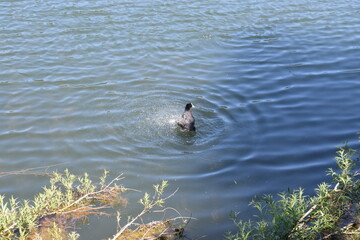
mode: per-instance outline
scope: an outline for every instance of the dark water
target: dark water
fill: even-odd
[[[360,1],[193,1],[45,1],[0,1],[0,170],[6,171],[60,164],[56,169],[68,169],[76,174],[86,172],[95,177],[99,177],[104,169],[110,169],[113,177],[124,172],[123,185],[143,191],[151,191],[151,185],[166,179],[170,181],[169,193],[179,187],[178,194],[167,203],[183,215],[197,218],[188,225],[189,235],[194,238],[206,235],[206,239],[221,239],[224,233],[234,228],[228,217],[229,210],[242,211],[244,217],[252,214],[247,204],[255,194],[272,193],[302,186],[310,191],[320,182],[327,179],[324,170],[335,165],[333,160],[337,146],[346,140],[355,145],[360,125],[359,117],[360,101]],[[47,177],[20,175],[0,178],[0,193],[21,198],[32,198],[48,181]],[[96,219],[79,231],[83,239],[98,239],[112,236],[116,230],[114,219]],[[185,103],[194,102],[197,131],[195,135],[183,133],[174,126],[174,120],[182,113]],[[130,193],[129,214],[135,215],[139,209],[135,202],[144,193]]]

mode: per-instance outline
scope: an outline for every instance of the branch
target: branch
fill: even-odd
[[[20,170],[13,171],[7,172],[0,172],[0,177],[4,177],[10,175],[26,174],[41,175],[48,175],[48,176],[52,174],[53,173],[40,172],[36,172],[31,170],[44,169],[45,169],[45,171],[52,167],[65,164],[66,163],[60,163],[58,164],[50,165],[42,167],[37,167]]]
[[[124,231],[132,225],[140,218],[145,214],[149,212],[151,209],[157,205],[157,200],[155,201],[154,200],[150,203],[149,207],[145,208],[133,219],[129,222],[123,227],[113,236],[112,240],[116,240]],[[177,188],[174,192],[165,198],[162,199],[158,199],[158,200],[162,200],[164,201],[175,195],[175,194],[178,190]]]
[[[71,207],[85,199],[92,195],[96,195],[103,192],[109,188],[110,188],[111,184],[113,184],[113,182],[123,179],[123,178],[120,177],[124,174],[120,174],[119,176],[115,178],[108,184],[104,187],[99,190],[99,191],[88,193],[84,195],[75,201],[70,204],[71,205],[66,206],[59,210],[55,212],[49,213],[52,214],[59,213]]]

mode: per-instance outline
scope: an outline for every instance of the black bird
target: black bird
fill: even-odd
[[[191,131],[195,131],[196,130],[195,125],[195,119],[190,111],[191,107],[196,107],[191,103],[187,103],[189,104],[186,104],[185,110],[181,117],[181,118],[176,121],[177,125],[181,127],[183,129]]]

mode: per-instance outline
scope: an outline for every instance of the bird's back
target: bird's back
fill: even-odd
[[[192,131],[195,131],[195,120],[190,110],[188,110],[183,113],[181,118],[177,121],[177,123],[181,128]]]

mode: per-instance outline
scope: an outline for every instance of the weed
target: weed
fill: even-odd
[[[332,176],[335,186],[333,187],[327,183],[323,183],[319,184],[314,197],[305,196],[302,189],[280,193],[276,201],[272,195],[265,195],[259,198],[255,198],[250,204],[260,213],[256,216],[257,221],[248,220],[248,221],[239,220],[239,213],[235,212],[231,213],[231,217],[237,229],[236,233],[227,233],[225,238],[229,240],[266,239],[334,239],[352,239],[343,236],[348,235],[359,237],[359,233],[355,231],[349,231],[349,224],[341,227],[346,215],[356,212],[355,217],[351,216],[353,220],[352,225],[360,224],[358,210],[359,212],[360,186],[360,182],[355,178],[359,175],[359,171],[355,171],[356,163],[359,160],[354,157],[357,152],[346,145],[338,149],[336,160],[339,170],[338,172],[331,169],[328,170],[328,175]],[[350,208],[355,209],[351,213]]]
[[[126,200],[121,196],[127,189],[116,184],[123,177],[120,175],[106,184],[108,170],[100,177],[99,184],[94,184],[87,173],[81,176],[77,176],[66,170],[62,173],[54,172],[50,175],[50,184],[44,187],[42,192],[36,195],[32,201],[28,200],[20,201],[11,196],[6,202],[5,196],[0,195],[0,239],[39,239],[75,240],[80,236],[75,232],[67,232],[68,226],[73,226],[80,220],[86,221],[88,215],[110,215],[102,210],[111,206],[116,207],[126,205]],[[154,186],[154,194],[151,198],[147,192],[139,202],[143,205],[144,209],[139,215],[133,218],[129,217],[129,222],[117,232],[113,239],[120,239],[120,235],[125,231],[134,233],[139,232],[146,235],[146,232],[151,232],[152,236],[170,236],[165,239],[172,239],[180,235],[175,230],[171,230],[174,225],[171,220],[167,220],[145,224],[141,222],[137,224],[136,223],[143,215],[158,207],[164,211],[163,205],[167,199],[175,194],[174,193],[164,199],[162,196],[168,184],[165,180],[159,185]],[[120,222],[120,213],[118,210],[117,217],[118,222]],[[136,230],[130,230],[130,227],[137,225]],[[27,170],[15,172],[23,174]]]

